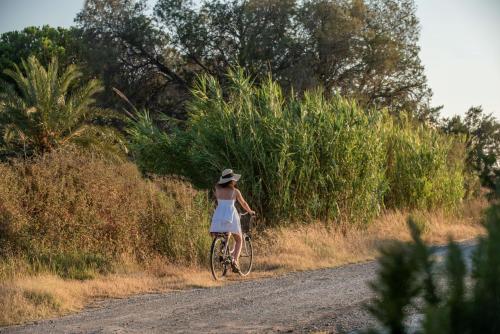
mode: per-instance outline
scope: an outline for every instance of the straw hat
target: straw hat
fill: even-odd
[[[230,181],[237,181],[240,179],[241,175],[239,174],[235,174],[232,169],[225,169],[222,173],[220,178],[218,182],[218,184],[221,184],[226,183]]]

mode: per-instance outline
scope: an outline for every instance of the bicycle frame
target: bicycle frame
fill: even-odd
[[[227,232],[222,232],[218,233],[213,233],[214,238],[212,244],[210,254],[210,265],[213,277],[217,280],[219,275],[216,273],[220,273],[220,278],[222,278],[226,275],[227,271],[232,264],[233,259],[231,245],[231,233]],[[251,242],[250,229],[252,217],[248,223],[248,231],[242,231],[242,252],[239,259],[249,259],[244,262],[248,264],[247,269],[239,272],[240,276],[245,276],[249,274],[251,270],[253,261],[253,248]],[[215,267],[217,263],[222,268],[216,269]],[[248,215],[248,213],[239,215],[242,216]]]

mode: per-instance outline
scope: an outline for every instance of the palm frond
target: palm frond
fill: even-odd
[[[75,65],[70,65],[62,71],[56,58],[52,59],[45,69],[34,56],[22,61],[20,66],[16,66],[3,72],[14,81],[14,86],[5,86],[1,97],[2,105],[0,112],[0,125],[3,133],[12,145],[21,144],[36,153],[42,153],[59,146],[74,142],[75,144],[94,148],[115,145],[114,149],[124,151],[123,141],[118,133],[112,129],[91,124],[96,118],[107,119],[113,118],[112,114],[119,115],[109,110],[103,110],[95,106],[94,96],[103,89],[99,81],[94,79],[86,83],[79,82],[82,74]]]

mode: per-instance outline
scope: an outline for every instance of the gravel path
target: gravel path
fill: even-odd
[[[302,332],[307,333],[321,330],[333,333],[354,331],[372,325],[374,321],[364,309],[364,305],[369,301],[372,295],[367,283],[375,278],[377,266],[375,261],[335,268],[288,274],[280,277],[248,281],[215,288],[197,289],[157,294],[141,295],[125,299],[104,301],[98,308],[88,309],[79,313],[51,320],[42,321],[21,326],[0,328],[0,333],[184,333],[286,332]],[[461,245],[462,249],[469,255],[474,247],[473,243],[468,242]],[[435,251],[438,257],[446,251],[444,247],[438,247]]]

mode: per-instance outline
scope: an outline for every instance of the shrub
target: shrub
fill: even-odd
[[[27,224],[27,216],[23,209],[24,194],[22,181],[9,165],[0,164],[0,246],[4,254],[12,254],[15,249],[19,248],[21,241],[18,235],[19,231]]]
[[[498,333],[500,329],[500,319],[498,315],[500,311],[500,206],[497,199],[488,211],[485,218],[487,236],[480,239],[473,255],[472,271],[468,270],[460,247],[454,242],[449,242],[444,268],[438,266],[430,257],[431,251],[422,241],[415,225],[411,222],[413,242],[408,244],[398,243],[390,248],[385,249],[380,260],[380,269],[377,279],[373,284],[376,295],[373,301],[372,312],[385,328],[381,333],[409,333],[404,321],[409,307],[418,305],[418,310],[423,313],[422,333],[428,334],[441,333]],[[436,284],[442,280],[440,275],[444,276],[445,284]],[[465,292],[470,283],[471,293]],[[416,300],[423,295],[423,303]],[[370,333],[378,333],[372,329]]]
[[[386,175],[388,186],[388,190],[385,196],[385,205],[390,208],[410,208],[427,209],[439,207],[453,208],[461,201],[465,194],[464,183],[464,166],[465,150],[458,138],[441,134],[440,132],[421,123],[417,124],[410,121],[405,116],[399,122],[389,119],[387,123],[387,158]]]
[[[196,191],[187,183],[179,180],[163,179],[145,180],[134,164],[107,160],[100,155],[82,152],[76,149],[64,149],[27,161],[18,160],[10,164],[1,164],[0,187],[0,228],[3,241],[0,245],[0,257],[15,256],[25,258],[38,270],[45,268],[66,277],[86,277],[95,272],[111,270],[111,263],[123,256],[131,257],[139,261],[146,260],[152,256],[164,256],[173,261],[191,264],[206,261],[203,252],[209,248],[208,219],[210,205],[206,193]]]
[[[196,191],[189,183],[179,180],[164,178],[154,179],[155,190],[151,194],[150,207],[145,218],[148,231],[148,239],[152,239],[154,251],[166,256],[172,261],[186,264],[203,263],[208,260],[208,252],[211,241],[208,231],[212,210],[212,204],[206,192]]]

